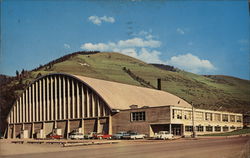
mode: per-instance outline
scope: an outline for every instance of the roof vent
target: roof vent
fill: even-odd
[[[132,109],[137,109],[138,107],[138,105],[130,105],[129,107]]]

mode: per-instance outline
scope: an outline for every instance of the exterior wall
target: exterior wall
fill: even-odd
[[[8,138],[13,138],[21,133],[21,129],[22,130],[28,129],[30,138],[32,138],[34,133],[38,133],[40,129],[44,129],[46,135],[52,132],[52,129],[57,127],[56,122],[64,129],[69,127],[67,133],[63,133],[66,137],[72,131],[76,128],[81,127],[81,121],[76,121],[77,123],[71,120],[91,119],[95,120],[100,117],[106,118],[111,114],[111,110],[102,98],[90,87],[83,82],[78,80],[71,76],[59,74],[54,74],[52,75],[48,75],[39,79],[35,81],[26,89],[24,91],[14,104],[11,110],[7,119],[10,128],[8,130],[10,134],[7,135]],[[97,130],[97,121],[92,122],[90,123],[86,120],[86,128],[85,126],[87,132],[92,132],[93,130]],[[19,125],[24,123],[24,129],[17,128],[11,125]],[[63,123],[63,125],[60,125],[60,122],[66,122],[70,120],[71,124]],[[42,125],[45,123],[44,128]],[[62,130],[65,132],[66,130]]]
[[[194,122],[195,130],[198,135],[206,134],[216,132],[227,132],[227,131],[223,131],[223,127],[227,128],[228,126],[228,131],[231,131],[241,128],[243,128],[242,118],[242,114],[226,112],[218,111],[206,110],[198,109],[194,109]],[[171,114],[172,112],[171,123],[174,124],[183,124],[184,126],[184,135],[191,135],[193,131],[187,131],[185,130],[185,126],[193,126],[193,115],[192,117],[193,112],[192,109],[188,108],[175,107],[171,107]],[[223,121],[222,115],[228,116],[228,121]],[[197,125],[198,126],[203,126],[203,131],[198,131]],[[191,112],[191,118],[187,117],[186,112],[187,111]],[[208,126],[212,127],[212,131],[208,131],[206,130],[206,126]],[[215,131],[215,130],[216,125],[217,126],[221,127],[221,131]],[[179,119],[176,114],[177,113],[172,110],[176,110],[180,113]],[[241,122],[237,122],[236,116],[237,117],[241,117]],[[220,116],[220,120],[217,120],[215,115]],[[208,117],[208,114],[213,117]],[[231,118],[230,117],[234,118],[234,122]],[[234,127],[235,129],[232,128]]]
[[[167,106],[165,107],[145,108],[123,110],[116,114],[112,116],[112,127],[113,133],[116,133],[120,131],[129,131],[129,130],[138,132],[139,133],[150,135],[150,124],[168,124],[170,121],[170,110],[169,106]],[[145,112],[145,121],[132,121],[131,118],[131,113],[133,112]]]

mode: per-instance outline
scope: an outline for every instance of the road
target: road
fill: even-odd
[[[48,152],[38,153],[32,153],[13,155],[7,155],[1,157],[3,158],[89,158],[87,157],[96,158],[102,158],[107,157],[111,158],[115,157],[124,158],[163,158],[161,157],[168,158],[240,158],[245,147],[247,142],[250,141],[250,137],[237,137],[235,138],[206,139],[190,140],[185,140],[185,139],[169,141],[123,141],[118,144],[105,145],[85,146],[79,147],[65,151]]]

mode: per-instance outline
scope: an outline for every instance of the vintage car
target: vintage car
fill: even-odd
[[[70,134],[69,138],[72,139],[84,139],[84,134],[83,133],[79,133],[73,132],[75,133]]]
[[[129,134],[128,133],[124,131],[120,131],[122,132],[119,132],[113,135],[112,138],[113,139],[121,139],[125,136]]]
[[[143,139],[147,136],[144,134],[140,134],[136,132],[129,132],[128,135],[123,136],[123,139],[135,139],[133,140],[138,139]]]
[[[157,139],[165,139],[163,140],[169,139],[173,139],[173,134],[171,134],[167,131],[159,131],[159,133],[155,133],[154,138]]]
[[[48,137],[48,138],[53,139],[61,139],[62,137],[62,135],[50,134]]]
[[[97,134],[95,137],[95,138],[100,139],[111,139],[112,137],[112,135],[106,134]]]
[[[85,139],[92,139],[96,137],[97,133],[95,132],[91,132],[85,135],[84,136]]]

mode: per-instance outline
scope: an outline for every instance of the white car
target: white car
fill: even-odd
[[[129,133],[129,134],[122,137],[124,139],[135,139],[133,140],[138,139],[143,139],[147,136],[144,134],[139,134],[135,132],[133,132]]]
[[[73,133],[70,135],[70,139],[84,139],[84,135],[81,133]]]
[[[154,136],[155,139],[165,139],[163,140],[169,139],[173,139],[173,134],[171,134],[167,131],[159,131],[159,133],[156,133]]]

